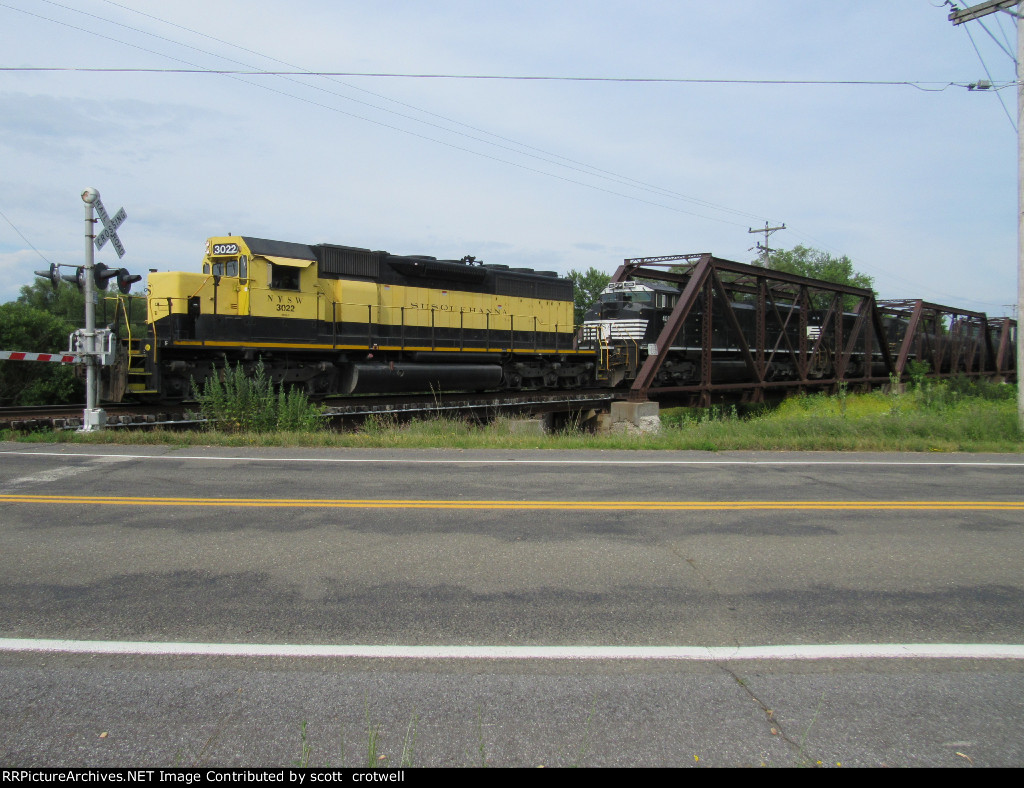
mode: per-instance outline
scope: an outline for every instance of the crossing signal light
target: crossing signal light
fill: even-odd
[[[51,263],[47,271],[35,271],[36,275],[50,281],[53,289],[57,289],[61,280],[61,276],[59,271],[59,267],[56,263]]]
[[[85,268],[80,266],[75,269],[73,274],[62,274],[61,279],[76,285],[80,291],[84,291],[85,285]]]
[[[116,279],[119,291],[124,295],[128,295],[133,284],[141,280],[143,276],[130,274],[128,270],[124,268],[119,268],[116,273]]]
[[[104,291],[106,290],[110,279],[117,277],[118,273],[117,269],[112,270],[102,263],[96,263],[93,267],[93,273],[94,283],[97,289]]]
[[[96,263],[93,267],[93,280],[97,289],[103,291],[107,290],[110,281],[115,280],[120,294],[128,295],[134,283],[141,281],[142,275],[134,275],[124,268],[113,269],[102,263]],[[36,275],[50,281],[55,291],[62,279],[76,285],[81,292],[85,290],[85,268],[81,266],[75,268],[73,274],[60,274],[59,264],[51,264],[49,269],[45,271],[35,271]]]

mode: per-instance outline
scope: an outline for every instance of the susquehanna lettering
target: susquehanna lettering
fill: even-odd
[[[478,314],[502,314],[502,307],[498,306],[494,308],[485,308],[473,306],[458,306],[447,304],[420,303],[412,302],[408,304],[408,308],[453,313]]]

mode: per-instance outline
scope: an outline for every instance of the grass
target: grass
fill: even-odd
[[[922,407],[920,400],[912,395],[875,394],[847,396],[845,404],[835,397],[802,397],[787,401],[773,411],[751,418],[726,417],[694,422],[683,416],[680,426],[689,434],[691,448],[780,450],[994,452],[1024,452],[1024,441],[1017,423],[1016,404],[1011,401],[994,402],[970,399],[941,408]]]
[[[381,723],[371,723],[368,700],[366,706],[367,748],[367,768],[372,768],[376,766],[381,765],[380,761],[386,760],[386,755],[378,755],[378,751]]]
[[[412,767],[414,764],[416,730],[419,718],[414,708],[412,713],[403,744],[400,765],[401,768]]]
[[[546,435],[516,433],[506,418],[485,425],[450,417],[402,422],[386,417],[371,417],[357,430],[342,433],[325,430],[262,431],[238,429],[227,432],[139,431],[0,433],[0,439],[19,441],[134,444],[348,448],[375,448],[653,450],[893,451],[916,452],[1024,452],[1024,438],[1017,424],[1016,387],[958,380],[938,382],[924,380],[904,392],[801,396],[793,397],[772,408],[724,406],[707,409],[665,409],[661,414],[664,427],[659,435],[636,435],[589,432],[580,424]]]
[[[366,768],[387,768],[387,755],[380,752],[382,723],[372,721],[368,701],[365,710],[365,720],[367,735],[367,745]],[[402,745],[399,768],[409,768],[414,766],[415,746],[419,716],[413,709]],[[312,755],[313,749],[307,737],[307,721],[302,721],[300,731],[300,757],[292,762],[293,767],[302,769],[313,768]],[[344,729],[342,729],[340,740],[339,759],[338,766],[345,768]],[[328,768],[332,765],[329,760],[324,762],[321,768]]]
[[[805,748],[806,742],[811,730],[818,718],[825,695],[823,691],[812,718],[803,734],[799,744],[795,764],[798,767],[810,767],[812,765],[805,755]],[[820,765],[822,761],[817,761],[815,765]]]
[[[310,768],[310,760],[312,749],[307,740],[307,722],[303,721],[301,725],[300,740],[300,757],[297,761],[293,762],[293,766],[297,768]]]

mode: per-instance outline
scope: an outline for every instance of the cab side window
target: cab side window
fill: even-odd
[[[280,289],[299,290],[299,269],[291,266],[286,266],[275,264],[270,264],[271,271],[270,280],[270,287],[276,289]]]

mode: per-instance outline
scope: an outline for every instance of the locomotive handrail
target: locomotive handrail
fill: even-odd
[[[132,339],[131,324],[130,316],[124,306],[124,300],[119,298],[115,301],[117,301],[125,317],[125,323],[128,343],[130,348]]]
[[[206,277],[200,286],[187,298],[195,298],[198,294],[210,281],[215,279],[214,275],[211,274],[206,276]]]
[[[435,309],[428,309],[417,306],[376,304],[364,302],[357,302],[332,300],[332,317],[336,317],[336,307],[366,308],[378,310],[378,325],[381,310],[400,310],[404,316],[404,310],[409,309],[419,312],[429,312],[433,314],[475,314],[463,310],[446,312]],[[558,323],[537,322],[541,319],[533,314],[523,314],[512,312],[503,312],[499,313],[484,313],[487,318],[493,314],[504,316],[517,320],[528,319],[533,320],[539,328],[557,328]],[[372,323],[372,310],[368,315]],[[413,323],[402,320],[407,325],[413,325]]]
[[[406,346],[404,328],[418,324],[406,318],[406,310],[413,310],[417,313],[429,312],[430,316],[430,332],[432,349],[436,347],[437,339],[436,331],[439,327],[437,319],[438,314],[457,314],[453,311],[448,313],[435,309],[428,309],[417,306],[377,304],[362,302],[342,301],[331,299],[332,341],[337,345],[338,308],[367,309],[366,327],[368,343],[373,344],[374,329],[380,325],[381,313],[385,310],[397,310],[399,314],[399,321],[396,325],[402,329],[400,338],[402,347]],[[532,350],[542,349],[538,334],[545,331],[554,333],[556,350],[558,346],[558,329],[560,324],[543,322],[537,315],[510,312],[494,313],[488,312],[483,314],[485,319],[486,346],[489,351],[492,331],[507,330],[491,324],[491,317],[508,317],[509,349],[516,349],[515,331],[523,329],[517,329],[515,323],[525,319],[533,322]],[[447,326],[459,330],[460,349],[464,349],[465,341],[465,314],[472,314],[459,309],[459,326]],[[374,321],[374,309],[377,314]]]

